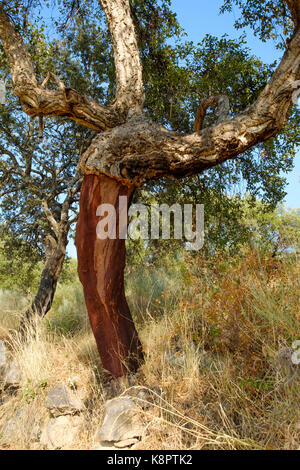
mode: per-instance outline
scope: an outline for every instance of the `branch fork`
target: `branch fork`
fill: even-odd
[[[214,95],[207,98],[203,100],[199,106],[194,126],[194,131],[196,132],[200,131],[203,127],[205,116],[208,108],[216,108],[216,113],[218,117],[217,124],[221,122],[230,118],[230,104],[228,96],[220,94],[221,95]]]

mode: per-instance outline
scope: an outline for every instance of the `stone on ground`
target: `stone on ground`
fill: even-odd
[[[139,410],[133,400],[128,396],[123,396],[107,401],[105,405],[105,415],[103,423],[100,429],[99,429],[97,438],[100,441],[116,442],[134,438],[141,437],[143,433],[143,427],[140,416]]]
[[[55,450],[62,449],[66,450],[72,448],[76,442],[80,441],[79,435],[82,428],[85,419],[81,416],[67,416],[63,415],[55,418],[50,418],[48,422],[44,427],[42,432],[40,441],[43,446],[48,450]]]
[[[3,383],[4,387],[18,387],[20,384],[20,372],[18,364],[15,359],[9,360],[8,355],[7,349],[5,345],[4,341],[0,340],[0,381]]]
[[[14,442],[20,438],[24,441],[31,442],[35,442],[39,441],[41,431],[39,419],[34,414],[30,405],[25,405],[15,411],[14,415],[7,421],[5,423],[0,432],[5,443],[6,442]]]
[[[121,448],[119,449],[128,448],[135,444],[139,442],[138,439],[134,438],[130,439],[127,439],[122,441],[116,442],[114,444],[116,448]]]
[[[70,391],[66,385],[60,384],[49,391],[46,402],[46,407],[49,409],[52,416],[56,417],[64,415],[73,415],[79,413],[85,409],[83,402],[78,398]]]
[[[8,387],[12,386],[13,387],[18,387],[20,384],[20,372],[19,367],[15,359],[13,359],[8,365],[8,366],[4,374],[3,379],[4,385]]]

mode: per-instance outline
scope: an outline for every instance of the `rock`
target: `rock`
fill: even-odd
[[[155,401],[156,397],[152,390],[142,386],[137,385],[132,387],[128,388],[124,394],[125,395],[131,397],[138,406],[140,408],[144,410],[148,409],[152,406]]]
[[[26,420],[27,416],[26,407],[22,407],[17,410],[13,416],[13,417],[8,420],[4,425],[1,430],[1,434],[3,435],[5,439],[9,439],[9,440],[13,439],[15,435],[19,432],[20,432],[20,429]]]
[[[89,450],[116,450],[116,448],[112,442],[101,441],[96,445]]]
[[[292,376],[297,374],[297,369],[299,370],[296,365],[292,362],[292,359],[293,349],[289,347],[283,347],[281,348],[280,348],[275,357],[275,369],[283,375],[289,378]]]
[[[41,423],[34,422],[33,425],[30,430],[30,441],[33,442],[39,442],[41,437],[42,431],[41,427]]]
[[[121,450],[119,449],[126,450],[132,448],[133,445],[139,442],[138,439],[128,439],[118,442],[101,441],[96,445],[89,450]]]
[[[275,360],[276,360],[276,365],[280,367],[280,366],[285,365],[290,365],[293,351],[293,349],[289,347],[283,347],[278,350]]]
[[[9,441],[13,442],[21,435],[23,436],[23,440],[30,441],[30,442],[39,441],[41,433],[41,429],[38,420],[37,416],[32,412],[32,408],[28,405],[26,405],[18,409],[14,414],[4,425],[1,430],[1,434],[4,441]]]
[[[61,416],[54,418],[50,418],[48,422],[42,431],[40,442],[46,449],[51,450],[64,449],[66,450],[74,446],[75,442],[79,440],[78,436],[83,426],[84,418],[80,416]]]
[[[0,341],[0,377],[1,381],[4,385],[4,387],[18,387],[20,384],[20,372],[18,364],[15,358],[8,362],[8,356],[5,344],[3,341]]]
[[[18,364],[14,358],[9,364],[4,374],[3,379],[4,385],[7,386],[18,387],[20,384],[20,372]]]
[[[137,443],[138,441],[138,439],[133,439],[127,439],[122,441],[116,442],[114,444],[116,448],[120,448],[120,449],[124,448],[128,448]]]
[[[128,396],[123,396],[107,401],[105,405],[105,417],[102,426],[98,432],[98,440],[111,442],[122,441],[142,436],[143,432],[143,427],[140,416],[139,410],[134,401]]]
[[[46,407],[49,409],[52,416],[56,417],[64,415],[73,415],[79,413],[85,409],[83,402],[72,393],[64,384],[60,384],[49,391],[46,402]]]

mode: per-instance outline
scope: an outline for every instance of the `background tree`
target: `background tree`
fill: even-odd
[[[0,206],[2,211],[3,249],[10,257],[11,266],[15,267],[14,255],[26,262],[29,272],[39,260],[44,259],[45,264],[41,274],[40,285],[31,305],[24,315],[27,321],[34,313],[44,317],[51,307],[59,275],[60,275],[65,257],[70,229],[76,220],[78,212],[78,196],[82,177],[77,171],[78,156],[88,134],[85,128],[79,129],[72,124],[61,120],[48,122],[44,129],[44,123],[24,120],[24,115],[16,98],[9,90],[6,96],[6,102],[0,111],[0,150],[1,154],[0,167]],[[39,58],[39,67],[47,69],[47,48],[42,35],[31,31],[37,44],[43,50]],[[51,61],[55,61],[54,48],[52,44]],[[6,73],[2,58],[2,73]],[[57,52],[55,59],[59,59]]]
[[[299,254],[300,248],[300,209],[287,209],[281,205],[274,210],[266,212],[261,201],[256,201],[254,205],[247,197],[244,202],[245,208],[243,220],[243,224],[249,229],[249,240],[248,244],[254,249],[261,251],[262,255],[268,255],[274,258],[280,258],[287,254],[295,255]]]
[[[77,232],[77,244],[80,278],[83,284],[87,306],[98,347],[104,366],[115,376],[123,375],[127,369],[135,370],[141,357],[140,345],[125,298],[123,274],[125,262],[125,240],[96,240],[96,209],[100,203],[111,203],[118,209],[119,195],[126,195],[130,201],[136,188],[148,181],[168,177],[181,178],[208,170],[235,158],[257,145],[280,133],[285,125],[290,113],[296,83],[299,78],[299,36],[300,10],[297,1],[290,0],[283,2],[289,9],[282,10],[282,14],[294,31],[282,60],[269,82],[257,96],[253,96],[251,105],[235,113],[230,110],[228,97],[221,95],[207,95],[198,108],[195,133],[185,134],[154,122],[144,110],[144,95],[141,60],[132,20],[134,15],[127,0],[102,0],[101,4],[105,12],[113,43],[116,80],[116,98],[108,105],[103,105],[91,98],[84,96],[53,76],[57,88],[46,88],[48,81],[40,82],[34,70],[31,58],[20,35],[3,8],[0,15],[0,35],[10,66],[15,92],[21,101],[23,110],[33,118],[47,115],[68,117],[76,122],[99,132],[81,158],[80,167],[85,176],[81,193],[81,207]],[[217,108],[217,123],[204,121],[208,107]],[[258,15],[258,21],[264,20],[266,15]],[[244,3],[255,9],[250,1]],[[140,2],[132,2],[135,7]],[[116,258],[120,262],[115,265]]]
[[[31,125],[29,137],[25,132],[24,123],[8,113],[5,117],[2,113],[0,143],[1,156],[0,171],[0,203],[5,223],[6,233],[10,235],[7,239],[5,247],[7,251],[13,252],[12,248],[16,248],[19,244],[31,247],[28,257],[32,261],[44,258],[45,263],[41,276],[40,285],[32,304],[25,314],[27,321],[34,313],[44,317],[51,307],[58,278],[61,272],[66,251],[70,229],[77,218],[77,210],[78,198],[81,182],[81,177],[76,171],[77,156],[75,147],[71,152],[68,145],[76,143],[75,130],[61,123],[49,126],[45,132],[43,146],[39,145],[38,129]],[[51,138],[46,139],[49,131]],[[6,133],[7,138],[1,138]]]

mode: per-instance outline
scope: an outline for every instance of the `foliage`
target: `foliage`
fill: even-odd
[[[278,0],[273,1],[267,0],[262,0],[259,5],[253,0],[223,0],[223,4],[220,10],[223,14],[226,11],[232,12],[235,4],[239,8],[241,15],[235,22],[235,27],[239,29],[249,25],[253,29],[255,34],[263,41],[270,39],[280,39],[280,46],[284,48],[284,39],[282,35],[286,38],[286,36],[290,35],[293,29],[293,25],[286,1]]]
[[[275,64],[265,65],[249,51],[245,34],[235,41],[223,35],[220,39],[207,34],[197,45],[187,41],[168,0],[147,1],[131,0],[131,6],[143,67],[147,114],[156,121],[179,132],[191,132],[199,103],[210,94],[227,94],[230,100],[231,117],[253,103],[273,72]],[[8,94],[5,106],[0,109],[0,151],[0,202],[5,232],[2,243],[6,251],[2,272],[15,273],[22,253],[22,260],[29,270],[22,272],[24,288],[34,282],[30,270],[44,255],[44,241],[49,232],[53,237],[53,232],[41,207],[41,200],[46,199],[53,216],[58,219],[67,188],[73,184],[79,155],[89,143],[94,133],[61,119],[46,119],[42,142],[39,138],[38,122],[28,122],[11,92],[11,83],[9,77],[7,83]],[[204,248],[206,256],[220,250],[230,254],[236,253],[256,230],[245,222],[246,210],[243,197],[247,192],[250,201],[260,200],[260,214],[273,209],[285,195],[285,174],[292,169],[295,150],[299,144],[299,110],[295,107],[285,128],[278,136],[241,155],[236,161],[223,164],[198,176],[178,180],[165,180],[149,184],[134,196],[142,202],[205,204],[206,241]],[[87,1],[83,8],[80,2],[64,0],[47,4],[36,1],[5,3],[12,17],[27,42],[38,78],[42,80],[49,71],[57,73],[65,83],[83,93],[108,103],[115,94],[115,76],[111,40],[100,3],[95,0]],[[251,25],[265,41],[274,34],[274,20],[278,21],[278,30],[288,35],[289,18],[277,2],[264,2],[265,10],[250,1],[225,1],[221,12],[229,11],[237,3],[242,16],[236,27]],[[183,242],[158,240],[148,242],[128,242],[128,260],[133,268],[144,260],[151,264],[167,258],[169,252],[174,251],[174,264],[182,256]],[[1,78],[9,76],[8,66],[1,45],[0,62]],[[216,119],[211,111],[206,117],[205,124],[210,126]],[[72,206],[75,218],[78,209],[76,197]],[[265,218],[263,223],[265,231],[270,229]],[[255,218],[259,217],[255,206]]]
[[[249,200],[246,200],[244,216],[244,223],[248,226],[250,231],[249,242],[252,247],[258,249],[265,254],[267,253],[273,256],[282,256],[286,253],[300,253],[300,209],[287,209],[282,205],[272,212],[265,211],[263,206],[259,201],[254,204]]]
[[[27,243],[21,238],[14,238],[13,241],[11,236],[1,230],[0,233],[0,289],[8,289],[25,293],[37,287],[40,273],[40,266],[37,264],[40,258],[34,247]]]

